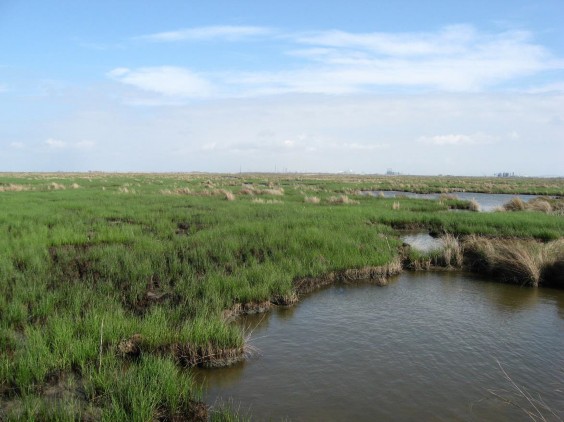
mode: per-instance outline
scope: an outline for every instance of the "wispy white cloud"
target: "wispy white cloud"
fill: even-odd
[[[539,85],[530,88],[524,91],[534,94],[555,93],[564,93],[564,81],[562,82],[556,82]]]
[[[248,73],[240,79],[245,83],[261,87],[262,92],[271,89],[278,92],[322,92],[331,93],[368,91],[376,87],[394,86],[398,87],[419,87],[449,91],[480,91],[495,84],[553,69],[564,69],[564,60],[553,57],[547,49],[533,41],[532,34],[522,31],[512,31],[497,33],[482,33],[468,25],[454,25],[432,33],[372,33],[358,34],[341,31],[324,31],[296,36],[292,39],[299,48],[289,50],[287,54],[306,60],[306,64],[301,69],[289,71]]]
[[[202,77],[188,69],[169,66],[163,66],[159,67],[154,67],[142,68],[131,70],[127,68],[117,68],[106,74],[111,78],[125,84],[134,86],[143,90],[150,91],[169,96],[192,97],[208,97],[213,93],[214,89],[211,83]]]
[[[11,142],[10,145],[11,148],[17,149],[21,149],[25,148],[25,144],[22,142]]]
[[[393,89],[408,90],[433,90],[455,92],[478,92],[526,77],[534,76],[546,71],[564,68],[564,59],[556,57],[547,49],[534,41],[533,34],[525,31],[482,32],[470,25],[450,25],[433,32],[415,33],[355,33],[337,30],[302,33],[280,33],[263,27],[245,26],[215,26],[195,28],[149,35],[144,38],[159,41],[198,40],[216,39],[234,41],[253,36],[262,36],[276,41],[267,54],[283,56],[292,58],[274,70],[251,69],[247,71],[224,69],[202,72],[182,67],[156,67],[132,69],[116,68],[107,75],[117,80],[144,90],[175,97],[211,97],[256,96],[297,93],[345,94]]]
[[[353,33],[335,30],[331,31],[320,31],[295,36],[297,43],[302,44],[347,49],[364,50],[383,55],[401,57],[437,55],[453,54],[462,53],[480,38],[481,38],[475,28],[469,25],[450,25],[436,32],[420,33]]]
[[[252,37],[267,35],[273,32],[270,28],[255,26],[235,26],[225,25],[223,26],[209,26],[189,28],[172,31],[168,31],[145,35],[136,38],[136,39],[156,42],[197,41],[219,39],[229,41],[237,41]]]
[[[418,141],[427,144],[431,144],[440,146],[453,145],[464,145],[485,144],[497,141],[500,138],[483,133],[477,133],[470,135],[450,133],[446,135],[424,136],[419,137]]]
[[[49,149],[58,150],[66,149],[87,150],[91,149],[95,146],[95,142],[87,140],[83,140],[75,142],[68,142],[58,139],[52,138],[48,138],[44,143]]]
[[[60,149],[65,147],[68,145],[63,141],[58,139],[50,138],[44,142],[49,148],[54,149]]]

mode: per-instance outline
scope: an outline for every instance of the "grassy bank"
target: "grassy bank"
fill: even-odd
[[[0,228],[5,235],[0,238],[0,405],[6,419],[54,418],[98,420],[200,418],[211,416],[198,403],[199,393],[187,367],[223,365],[245,356],[244,336],[228,319],[237,313],[259,311],[275,304],[292,304],[300,294],[335,280],[351,280],[368,276],[380,283],[389,274],[398,271],[400,241],[395,229],[417,227],[440,233],[526,239],[536,239],[540,243],[564,237],[563,216],[532,210],[488,214],[448,211],[465,207],[454,200],[431,201],[402,198],[388,199],[362,195],[359,191],[391,189],[447,190],[476,187],[496,180],[425,178],[402,179],[361,177],[237,175],[121,175],[99,174],[57,175],[24,174],[0,176]],[[563,194],[562,181],[519,179],[515,187],[505,180],[490,188],[507,192]]]

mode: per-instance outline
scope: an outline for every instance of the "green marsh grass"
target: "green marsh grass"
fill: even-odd
[[[8,174],[0,176],[0,228],[5,235],[0,237],[0,408],[5,419],[81,419],[130,420],[170,419],[203,411],[197,403],[201,395],[186,366],[232,361],[245,353],[244,334],[226,318],[225,310],[261,307],[263,303],[291,303],[296,300],[296,280],[312,280],[333,274],[336,279],[374,273],[379,266],[397,267],[401,242],[395,229],[413,227],[459,236],[472,234],[549,240],[563,237],[564,225],[561,216],[537,212],[487,213],[448,212],[455,200],[432,201],[397,198],[387,199],[357,194],[364,190],[397,189],[427,191],[486,188],[514,192],[562,192],[562,183],[551,180],[516,180],[514,185],[489,179],[391,178],[360,176],[132,174]],[[64,385],[65,394],[48,396],[54,380],[75,380]],[[119,344],[136,339],[137,355],[120,353]],[[455,267],[460,259],[453,248],[447,263]]]

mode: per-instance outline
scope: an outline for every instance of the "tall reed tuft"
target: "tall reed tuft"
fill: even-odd
[[[553,210],[552,205],[547,201],[543,199],[540,198],[536,198],[530,201],[529,202],[527,208],[531,210],[536,211],[542,212],[548,214],[552,212]]]
[[[521,198],[517,197],[514,197],[503,206],[505,210],[510,211],[522,211],[526,209],[526,204]]]
[[[463,263],[463,252],[462,247],[457,237],[451,234],[447,234],[441,237],[441,239],[443,244],[442,253],[443,264],[448,267],[453,267],[460,268]]]
[[[488,239],[471,235],[465,242],[464,246],[468,263],[471,268],[483,272],[487,272],[498,275],[508,282],[537,287],[542,284],[551,285],[557,283],[558,274],[553,271],[554,268],[560,268],[564,263],[564,240],[561,239],[547,243],[543,243],[531,240],[513,239]]]
[[[480,205],[473,197],[473,199],[469,201],[469,209],[470,211],[479,212],[480,210]]]
[[[333,196],[328,199],[328,203],[333,204],[359,204],[359,201],[354,200],[350,199],[347,195],[339,195],[337,196]]]
[[[309,203],[316,204],[320,203],[320,198],[319,198],[315,196],[305,196],[304,201],[305,203]]]

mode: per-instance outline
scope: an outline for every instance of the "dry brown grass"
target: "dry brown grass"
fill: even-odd
[[[16,192],[27,191],[31,189],[29,186],[26,186],[18,184],[11,184],[7,185],[1,185],[0,188],[0,192]]]
[[[479,212],[480,210],[480,205],[473,197],[473,199],[469,201],[469,209],[470,211]]]
[[[80,187],[81,186],[76,183],[74,183],[69,186],[73,189],[79,189]]]
[[[255,193],[255,191],[253,187],[245,187],[239,191],[239,194],[242,195],[254,195]]]
[[[542,212],[548,214],[552,212],[553,210],[552,205],[547,201],[543,199],[539,198],[536,198],[532,200],[527,204],[527,209],[531,209],[530,210]]]
[[[224,189],[205,189],[205,190],[198,192],[191,193],[194,195],[203,196],[223,196],[224,199],[230,201],[234,201],[236,198],[234,193],[228,190]]]
[[[358,204],[361,202],[354,200],[350,199],[347,195],[339,195],[337,196],[333,196],[328,199],[328,203],[335,205],[338,204]]]
[[[272,199],[264,200],[266,199],[259,198],[255,198],[250,202],[260,204],[282,204],[283,202],[283,201]]]
[[[238,193],[241,195],[251,195],[249,196],[257,195],[261,195],[284,196],[284,189],[280,187],[277,188],[273,187],[269,184],[270,187],[265,189],[259,189],[251,185],[243,185],[243,187]]]
[[[476,270],[501,276],[505,281],[536,287],[540,285],[554,285],[561,282],[562,277],[556,269],[564,267],[564,238],[547,243],[543,243],[533,240],[511,239],[489,239],[477,236],[470,236],[465,241],[464,248],[469,266]]]
[[[225,200],[230,201],[234,201],[236,197],[235,196],[233,193],[233,192],[226,190],[221,190],[221,191],[224,196]]]
[[[269,189],[265,189],[258,191],[257,190],[258,194],[270,195],[279,196],[283,196],[284,194],[284,189],[282,188],[271,188]]]
[[[531,211],[542,212],[548,214],[562,214],[562,210],[564,209],[564,201],[561,199],[553,199],[545,197],[538,197],[531,200],[527,203],[516,196],[503,206],[504,210],[509,211],[521,211],[526,210]]]
[[[187,187],[181,187],[183,188],[167,189],[161,190],[160,192],[165,195],[188,195],[192,194],[191,190]]]
[[[526,209],[526,203],[518,197],[514,197],[503,206],[505,210],[510,211],[522,211]]]
[[[441,237],[443,245],[442,253],[443,265],[449,267],[453,267],[460,268],[463,263],[463,251],[462,246],[457,238],[451,234],[447,234]]]
[[[55,182],[53,182],[49,184],[48,187],[49,190],[63,190],[67,188],[63,185]]]
[[[321,199],[315,196],[305,196],[304,201],[306,203],[319,204]]]
[[[394,201],[392,205],[392,209],[395,210],[399,210],[401,206],[399,201]]]

